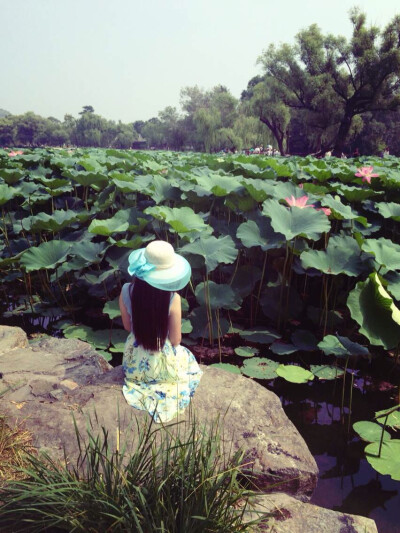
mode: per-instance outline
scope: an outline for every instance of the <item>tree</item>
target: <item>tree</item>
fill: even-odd
[[[393,110],[400,106],[400,16],[396,16],[383,31],[373,26],[366,28],[366,16],[357,9],[353,9],[349,15],[354,29],[349,43],[344,37],[323,36],[317,25],[313,25],[297,34],[295,46],[284,44],[277,48],[272,44],[259,59],[264,67],[266,76],[270,76],[276,83],[277,95],[288,108],[302,110],[307,120],[313,119],[322,128],[333,127],[332,139],[321,146],[321,151],[333,147],[333,155],[340,155],[344,149],[355,116],[368,112]]]
[[[83,105],[82,111],[78,113],[81,115],[82,115],[86,113],[94,113],[94,108],[90,105],[85,105],[84,107]]]

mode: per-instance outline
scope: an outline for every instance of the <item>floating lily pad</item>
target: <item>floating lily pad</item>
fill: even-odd
[[[386,421],[386,425],[393,428],[400,429],[400,406],[399,404],[398,409],[398,410],[393,412],[389,414],[387,419]],[[390,409],[383,410],[375,413],[375,416],[380,423],[384,423],[386,418],[387,413],[389,413],[394,408],[390,408]]]
[[[314,379],[314,374],[311,372],[303,368],[296,365],[282,365],[282,364],[277,367],[276,372],[277,375],[283,378],[287,381],[294,383],[306,383],[309,381]]]
[[[243,347],[238,347],[234,349],[235,353],[239,356],[248,358],[249,357],[253,357],[258,351],[257,349],[252,347],[242,346]]]
[[[281,342],[280,340],[273,342],[270,347],[270,350],[274,353],[278,355],[287,355],[295,352],[298,351],[298,348],[292,344],[288,343]]]
[[[391,439],[390,435],[387,431],[383,431],[383,427],[380,425],[370,421],[360,421],[353,424],[353,428],[362,440],[369,442],[380,442],[383,433],[383,440],[386,441]]]
[[[273,379],[277,377],[276,369],[280,364],[267,358],[254,357],[245,361],[243,365],[240,370],[244,375],[258,379]]]
[[[335,366],[327,365],[311,365],[310,370],[315,376],[321,380],[332,380],[342,376],[345,372],[343,370]]]
[[[275,340],[280,338],[280,335],[276,332],[272,330],[260,330],[255,328],[253,329],[240,331],[240,337],[248,341],[252,342],[265,344],[269,344]]]
[[[366,446],[365,451],[367,460],[375,470],[384,475],[390,475],[391,478],[400,482],[400,439],[392,439],[382,443],[381,453],[378,457],[380,442],[374,442]]]
[[[232,364],[226,363],[216,363],[209,366],[214,367],[216,367],[229,372],[236,374],[240,374],[241,372],[239,367]]]

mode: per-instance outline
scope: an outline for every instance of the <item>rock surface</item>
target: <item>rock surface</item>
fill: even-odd
[[[296,532],[313,533],[378,533],[375,522],[371,519],[364,517],[337,512],[308,503],[302,502],[284,493],[280,492],[259,496],[255,511],[271,513],[271,517],[267,519],[265,525],[261,526],[261,531],[267,531],[271,533],[292,533]]]
[[[135,442],[134,424],[150,418],[146,412],[133,409],[125,402],[121,389],[123,381],[122,367],[113,368],[86,343],[73,339],[43,338],[28,344],[25,333],[19,328],[0,327],[0,413],[7,415],[10,422],[21,422],[34,436],[34,445],[57,459],[63,459],[65,450],[72,462],[78,455],[76,428],[84,436],[88,427],[92,433],[99,433],[102,426],[108,430],[111,441],[116,442],[118,427],[120,431],[120,442]],[[299,502],[309,500],[316,486],[318,470],[316,464],[303,439],[285,414],[277,396],[250,379],[210,367],[203,367],[204,374],[192,402],[192,412],[200,423],[211,423],[218,417],[222,420],[223,440],[234,450],[241,448],[245,451],[246,462],[254,465],[258,488],[265,492],[282,491],[298,498],[279,501],[272,495],[270,501],[290,506],[290,529],[281,529],[283,522],[279,521],[279,531],[315,531],[295,525],[293,521],[305,521],[318,507],[310,505],[304,512]],[[340,521],[339,514],[322,508],[321,512],[335,517],[336,522]],[[191,414],[188,409],[179,420],[187,420]],[[353,528],[338,531],[359,532]],[[336,532],[334,528],[317,531]]]

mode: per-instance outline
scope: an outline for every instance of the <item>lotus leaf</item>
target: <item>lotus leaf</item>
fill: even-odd
[[[12,185],[16,183],[20,180],[25,177],[26,171],[18,168],[0,168],[0,178],[2,178],[8,185]]]
[[[276,374],[281,377],[290,382],[295,383],[306,383],[309,381],[314,379],[314,374],[311,372],[303,368],[296,365],[284,365],[280,364],[276,369]]]
[[[358,276],[366,270],[367,266],[361,256],[361,252],[356,240],[349,236],[341,235],[330,237],[328,245],[325,251],[315,250],[310,250],[304,251],[301,255],[301,264],[305,269],[314,268],[319,270],[326,274],[332,275],[345,274],[349,276]]]
[[[253,290],[256,284],[261,278],[261,269],[255,266],[251,265],[241,265],[236,271],[231,284],[232,289],[237,293],[243,298],[249,295]]]
[[[241,374],[240,368],[232,364],[226,363],[215,363],[210,365],[212,367],[220,368],[220,369],[236,374]]]
[[[189,319],[184,319],[186,318],[182,319],[181,328],[182,335],[183,334],[189,334],[193,331],[193,327]]]
[[[328,217],[321,211],[317,211],[311,208],[306,208],[302,209],[298,207],[289,208],[285,207],[275,200],[264,200],[262,213],[271,219],[271,224],[275,231],[284,235],[288,241],[298,236],[302,236],[312,240],[316,240],[320,238],[321,234],[330,230],[330,225]]]
[[[234,349],[235,352],[237,356],[249,358],[247,357],[253,357],[259,351],[255,348],[254,348],[246,346],[242,346]]]
[[[111,319],[113,319],[119,316],[121,316],[120,308],[119,307],[119,296],[117,296],[117,297],[110,301],[106,302],[103,309],[103,313],[108,315]]]
[[[260,330],[255,328],[248,330],[243,330],[239,332],[240,336],[244,339],[250,342],[260,343],[265,344],[269,344],[276,340],[280,338],[280,335],[276,331],[270,330]]]
[[[400,404],[397,411],[393,411],[393,408],[386,409],[375,413],[375,418],[377,418],[379,422],[384,423],[388,426],[396,429],[400,429]],[[387,419],[386,421],[386,417],[387,415]]]
[[[47,231],[58,232],[62,229],[70,225],[77,220],[77,213],[72,210],[56,210],[50,215],[42,212],[35,216],[27,217],[22,220],[22,226],[24,230],[33,232],[40,231]]]
[[[362,440],[369,442],[380,442],[381,438],[385,441],[391,440],[390,434],[386,431],[384,431],[382,426],[373,422],[367,421],[360,421],[353,424],[353,428],[355,432],[359,435]]]
[[[216,173],[209,173],[208,175],[203,173],[201,176],[196,176],[195,181],[196,179],[197,184],[204,188],[206,190],[211,191],[211,193],[218,197],[224,197],[233,192],[237,192],[243,187],[239,180],[232,176],[226,176],[220,175]]]
[[[90,225],[88,229],[89,232],[99,235],[109,236],[115,233],[121,233],[126,232],[129,226],[127,219],[127,214],[123,211],[118,211],[112,218],[101,220],[93,220]]]
[[[346,205],[341,202],[338,196],[334,197],[326,195],[322,202],[323,206],[331,208],[334,218],[349,220],[356,220],[366,227],[368,224],[367,219],[352,210],[351,207]]]
[[[96,172],[78,171],[73,169],[63,170],[62,175],[75,181],[81,185],[86,187],[90,186],[100,190],[104,188],[108,183],[108,177],[100,172]],[[81,164],[81,162],[78,163]]]
[[[249,248],[259,246],[264,251],[274,248],[278,248],[282,246],[284,239],[283,235],[275,232],[272,227],[270,221],[266,218],[259,220],[257,223],[252,220],[242,223],[237,230],[237,236],[242,242],[245,247]]]
[[[360,332],[366,336],[371,344],[384,346],[387,350],[400,344],[400,311],[394,304],[393,300],[383,287],[377,274],[373,272],[365,282],[359,282],[349,295],[347,302],[352,317],[360,326]]]
[[[291,336],[291,340],[295,347],[299,350],[308,351],[312,351],[317,349],[317,340],[313,333],[307,330],[297,329]]]
[[[400,300],[400,273],[398,272],[391,271],[386,273],[385,272],[384,279],[386,283],[387,281],[387,289],[392,296],[397,300]]]
[[[207,301],[212,309],[217,309],[219,308],[239,310],[242,299],[239,294],[234,292],[230,285],[224,284],[218,284],[212,281],[208,281],[207,283],[199,283],[196,287],[195,294],[197,301],[200,305],[207,305]]]
[[[57,267],[61,263],[66,260],[68,254],[71,246],[69,242],[54,240],[47,242],[42,242],[39,246],[30,248],[24,252],[20,260],[21,265],[29,272],[42,269],[52,269]]]
[[[376,191],[372,189],[361,188],[356,186],[350,186],[343,184],[332,185],[332,189],[338,192],[345,197],[347,201],[352,202],[359,202],[372,197],[377,196],[384,194],[384,191]]]
[[[378,239],[368,239],[363,242],[362,248],[365,252],[373,254],[377,263],[380,265],[384,266],[389,270],[395,270],[400,268],[400,245],[393,243],[392,240],[381,237]]]
[[[318,343],[318,347],[327,355],[334,355],[337,357],[357,356],[364,355],[362,356],[368,355],[369,352],[367,348],[364,347],[357,343],[351,341],[346,337],[330,335],[326,335],[320,343]]]
[[[282,341],[278,340],[273,342],[270,347],[270,350],[274,353],[278,355],[287,355],[295,352],[298,351],[298,348],[292,344],[282,342]]]
[[[280,364],[267,358],[253,357],[253,358],[245,360],[243,365],[240,369],[244,375],[258,379],[267,379],[267,380],[276,378],[277,376],[276,370],[279,365]]]
[[[386,219],[387,218],[392,218],[397,221],[400,221],[400,204],[391,202],[384,202],[380,203],[376,203],[375,205],[378,210],[379,214]]]
[[[335,366],[325,365],[310,365],[310,370],[318,379],[323,380],[330,380],[335,379],[340,377],[344,374],[343,370]]]
[[[374,442],[366,446],[365,451],[367,460],[376,471],[384,475],[390,475],[391,478],[400,482],[400,439],[391,439],[391,440],[383,442],[380,456],[378,456],[380,444],[379,442]]]
[[[171,226],[174,231],[181,235],[184,235],[191,232],[200,233],[204,231],[211,231],[211,229],[204,221],[201,215],[197,214],[189,207],[172,208],[164,206],[157,206],[151,207],[145,209],[144,213],[150,215],[159,220],[163,220]]]
[[[221,337],[227,333],[229,329],[229,324],[225,317],[221,317],[218,321],[215,313],[212,313],[211,321],[212,329],[211,333],[208,327],[210,327],[207,309],[204,305],[191,310],[193,311],[187,316],[192,325],[193,329],[190,333],[190,338],[207,338],[211,336],[213,340],[219,336]]]
[[[18,195],[19,193],[18,189],[9,186],[5,184],[0,184],[0,205],[4,205],[6,203],[11,199]]]
[[[218,238],[211,236],[202,236],[198,239],[182,247],[179,251],[183,254],[201,255],[204,259],[207,272],[208,273],[214,270],[221,263],[229,264],[234,262],[237,256],[238,252],[232,239],[230,236],[226,236]]]
[[[68,326],[63,329],[63,333],[66,338],[77,338],[83,341],[90,343],[94,348],[105,349],[109,348],[110,342],[110,334],[108,330],[101,330],[95,331],[91,328],[87,326],[82,325],[78,326]]]
[[[86,241],[73,242],[71,246],[70,253],[82,258],[89,264],[95,264],[99,263],[102,259],[107,249],[107,246],[104,242],[96,243],[85,240]]]
[[[110,352],[103,350],[97,349],[96,352],[100,355],[108,362],[112,360],[112,354]]]

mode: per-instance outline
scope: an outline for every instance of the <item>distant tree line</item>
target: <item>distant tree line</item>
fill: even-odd
[[[400,154],[400,15],[396,17],[382,30],[374,26],[367,26],[365,15],[355,7],[350,13],[353,30],[351,38],[323,34],[315,23],[298,33],[294,45],[283,44],[278,47],[272,45],[258,58],[264,73],[250,80],[240,99],[236,99],[225,86],[219,85],[207,91],[196,86],[182,88],[180,97],[181,111],[169,106],[147,121],[138,121],[128,124],[107,120],[95,112],[91,105],[84,106],[77,119],[67,113],[61,122],[54,117],[43,118],[31,112],[20,115],[11,115],[0,109],[0,146],[62,146],[66,145],[121,148],[142,147],[213,152],[223,150],[239,150],[271,144],[283,154],[323,154],[328,151],[338,156],[342,154],[351,155],[355,149],[364,154],[379,154],[389,147],[391,153]]]

